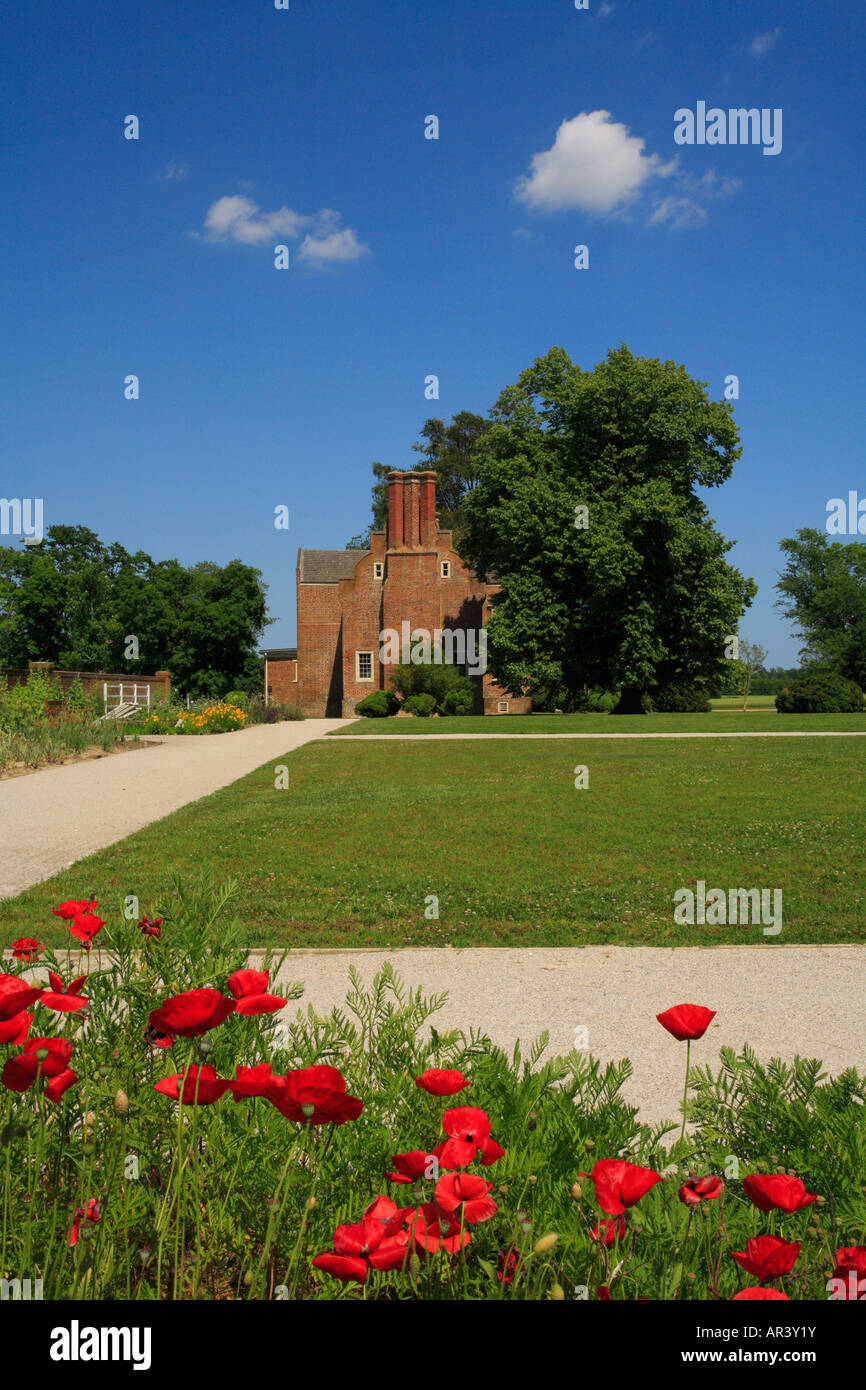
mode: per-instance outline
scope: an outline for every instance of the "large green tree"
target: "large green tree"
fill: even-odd
[[[741,452],[731,405],[709,400],[704,384],[691,379],[682,365],[635,357],[624,344],[591,371],[581,371],[561,348],[553,348],[501,393],[479,445],[480,478],[464,499],[461,553],[477,572],[503,584],[488,627],[492,670],[516,694],[524,685],[557,686],[573,693],[588,685],[621,689],[620,712],[641,710],[643,695],[674,686],[712,688],[724,669],[725,645],[757,589],[723,558],[733,545],[718,533],[696,488],[723,484]]]
[[[176,560],[156,561],[142,551],[131,554],[118,544],[104,545],[89,527],[56,525],[49,528],[39,547],[0,547],[0,665],[20,667],[35,659],[53,660],[60,668],[111,671],[127,674],[170,669],[176,688],[193,696],[222,694],[233,687],[259,683],[262,664],[255,649],[267,622],[265,592],[260,572],[236,559],[221,567],[208,561],[186,568]],[[127,656],[130,635],[138,639],[138,657]]]
[[[807,664],[825,666],[866,689],[866,544],[855,542],[847,544],[832,541],[826,533],[812,528],[803,528],[793,538],[782,540],[780,548],[787,557],[787,566],[777,585],[781,595],[776,605],[795,623],[804,642],[801,656]]]

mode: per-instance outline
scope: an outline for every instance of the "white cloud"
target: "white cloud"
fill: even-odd
[[[302,233],[306,234],[297,254],[298,258],[314,265],[357,260],[370,249],[359,241],[355,230],[340,227],[340,213],[327,207],[311,215],[299,214],[284,206],[271,212],[264,212],[249,197],[231,194],[216,200],[207,211],[204,226],[204,236],[211,241],[232,241],[249,245],[262,245],[285,239],[297,239]]]
[[[629,134],[628,126],[613,121],[609,111],[599,110],[588,113],[583,112],[560,125],[552,149],[533,155],[530,174],[519,179],[515,191],[517,198],[534,208],[549,211],[577,208],[600,213],[613,213],[635,196],[650,178],[666,176],[674,170],[676,163],[664,164],[658,155],[644,155],[644,140]]]
[[[676,230],[689,228],[701,225],[707,218],[706,210],[690,198],[670,195],[657,204],[650,218],[651,225],[667,225]]]
[[[783,31],[781,27],[778,27],[773,30],[756,35],[750,46],[750,52],[753,57],[762,57],[776,44]]]

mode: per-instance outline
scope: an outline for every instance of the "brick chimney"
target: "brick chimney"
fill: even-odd
[[[433,470],[420,473],[421,486],[420,507],[420,543],[423,548],[431,549],[435,547],[437,527],[436,510],[436,492],[437,474]]]
[[[404,547],[415,550],[420,544],[420,474],[410,471],[403,474],[404,504],[404,518],[403,535]]]
[[[403,473],[395,471],[388,474],[388,504],[387,543],[389,549],[402,549],[404,537],[403,522]]]

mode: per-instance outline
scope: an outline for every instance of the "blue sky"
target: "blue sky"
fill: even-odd
[[[863,391],[862,83],[858,69],[866,22],[859,4],[592,1],[581,11],[569,0],[291,1],[287,12],[264,0],[99,5],[82,0],[71,6],[22,6],[7,14],[2,108],[6,210],[2,356],[2,495],[45,498],[45,523],[78,523],[157,558],[243,560],[263,570],[273,618],[263,644],[293,644],[296,547],[338,547],[368,524],[372,460],[406,468],[425,418],[488,409],[504,386],[555,343],[588,369],[623,340],[636,354],[678,360],[720,399],[729,373],[740,378],[736,414],[745,450],[730,482],[706,498],[722,533],[738,542],[730,558],[761,586],[740,634],[767,647],[771,664],[794,664],[798,642],[773,605],[782,537],[825,522],[827,499],[866,485],[855,405]],[[783,150],[767,157],[760,146],[674,144],[675,111],[697,105],[782,109]],[[274,506],[290,507],[290,531],[273,529]],[[289,245],[290,270],[274,269],[274,245]],[[590,269],[574,270],[573,247],[589,245]],[[124,400],[124,378],[140,377],[140,400]],[[124,117],[139,117],[139,140],[124,139]],[[423,396],[428,374],[440,377],[439,401]],[[423,138],[427,115],[439,116],[439,140]]]

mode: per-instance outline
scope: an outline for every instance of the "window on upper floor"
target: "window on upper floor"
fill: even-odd
[[[441,561],[441,578],[451,578],[451,566],[449,561]]]
[[[374,577],[377,579],[382,579],[384,574],[384,562],[374,562]]]

